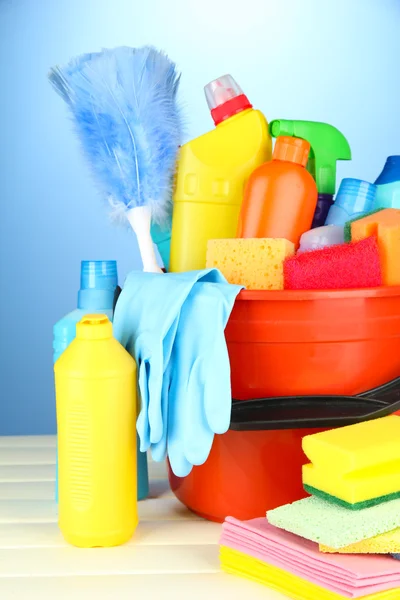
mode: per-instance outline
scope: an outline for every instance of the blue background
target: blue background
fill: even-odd
[[[232,73],[255,106],[269,118],[298,118],[331,122],[347,136],[353,151],[353,162],[339,164],[338,181],[345,175],[374,181],[389,154],[400,153],[400,69],[400,0],[251,0],[141,0],[0,0],[0,199],[1,323],[0,434],[46,434],[56,431],[52,371],[52,327],[55,321],[76,307],[80,259],[118,259],[121,283],[129,270],[140,266],[134,235],[109,223],[107,211],[91,180],[67,118],[66,108],[45,79],[50,66],[67,61],[77,54],[120,45],[138,46],[149,43],[166,50],[183,71],[181,94],[187,121],[186,139],[199,135],[212,126],[201,87],[221,74]]]

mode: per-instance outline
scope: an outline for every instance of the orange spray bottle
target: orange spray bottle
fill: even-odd
[[[298,247],[301,235],[310,229],[317,204],[318,193],[316,184],[313,178],[306,169],[310,148],[310,144],[306,140],[283,136],[277,138],[273,154],[272,160],[263,164],[254,170],[249,179],[245,190],[238,228],[237,237],[248,238],[284,238],[291,241]]]

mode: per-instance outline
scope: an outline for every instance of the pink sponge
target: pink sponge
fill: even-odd
[[[369,237],[360,241],[346,244],[333,246],[299,254],[284,261],[284,289],[299,290],[334,289],[377,287],[382,285],[382,276],[378,245],[376,237]]]

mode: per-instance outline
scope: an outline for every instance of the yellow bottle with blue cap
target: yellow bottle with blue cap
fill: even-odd
[[[136,442],[136,365],[133,359],[112,335],[112,325],[106,315],[86,315],[77,325],[76,336],[54,365],[56,393],[58,437],[59,479],[59,527],[66,541],[78,547],[114,546],[125,543],[132,537],[138,522],[137,507]]]
[[[266,119],[260,111],[253,109],[248,99],[234,79],[228,74],[206,85],[205,90],[206,97],[216,128],[205,134],[183,145],[180,150],[173,202],[173,212],[169,271],[176,272],[204,269],[206,265],[207,242],[211,239],[234,238],[236,234],[245,185],[251,173],[261,164],[271,159],[272,144]]]

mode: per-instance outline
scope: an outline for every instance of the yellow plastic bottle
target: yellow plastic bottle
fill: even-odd
[[[171,241],[170,271],[179,272],[205,268],[207,244],[209,239],[233,238],[236,234],[245,185],[250,174],[261,164],[271,159],[272,144],[267,121],[261,112],[253,109],[249,101],[235,81],[230,75],[226,75],[208,84],[205,88],[206,98],[216,125],[215,129],[181,146],[175,185]]]
[[[98,314],[85,316],[77,325],[77,334],[75,339],[55,363],[55,378],[57,413],[59,473],[59,527],[66,541],[78,547],[102,547],[123,544],[131,538],[137,526],[136,424],[136,365],[133,359],[112,336],[112,326],[107,316]]]

